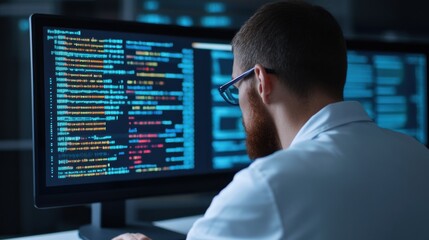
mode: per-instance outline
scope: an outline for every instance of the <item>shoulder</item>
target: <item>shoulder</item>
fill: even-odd
[[[277,205],[270,188],[258,172],[250,168],[246,168],[236,174],[232,182],[219,193],[213,200],[206,212],[203,218],[196,221],[188,235],[188,239],[230,239],[234,238],[247,239],[251,238],[258,239],[281,239],[283,234],[283,230]]]
[[[305,193],[317,194],[317,190],[332,188],[334,179],[341,179],[346,171],[343,171],[351,167],[346,161],[342,161],[342,155],[334,148],[328,147],[322,143],[307,141],[298,144],[294,147],[286,150],[279,151],[269,156],[257,160],[249,166],[249,170],[253,175],[257,176],[264,181],[272,193],[277,202],[283,202],[288,198],[299,197],[297,198],[305,197]]]
[[[312,171],[321,171],[320,166],[335,166],[338,156],[338,152],[332,146],[328,147],[324,144],[313,141],[305,141],[307,142],[302,142],[286,150],[282,150],[278,151],[273,154],[263,158],[258,159],[249,166],[250,171],[257,175],[261,175],[261,177],[269,179],[275,177],[287,177],[285,178],[297,177],[301,174],[308,175]]]

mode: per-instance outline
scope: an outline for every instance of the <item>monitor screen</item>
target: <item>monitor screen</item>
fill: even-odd
[[[32,15],[31,22],[33,66],[33,96],[35,179],[35,201],[37,206],[44,207],[96,202],[123,198],[187,192],[219,190],[228,183],[234,173],[249,163],[244,146],[240,140],[244,138],[239,108],[230,109],[220,102],[217,86],[231,79],[232,57],[230,42],[234,32],[227,30],[217,30],[151,25],[130,22],[85,20],[43,15]],[[236,144],[239,148],[233,151],[226,151],[236,139],[238,131],[240,139]],[[227,159],[226,153],[233,157]]]
[[[355,100],[361,102],[369,115],[379,126],[397,131],[411,136],[424,144],[428,144],[428,85],[427,77],[428,61],[427,57],[428,51],[427,47],[417,44],[354,42],[349,42],[348,61],[348,71],[344,95],[345,99],[350,100]]]
[[[369,115],[379,126],[406,134],[413,137],[425,145],[429,145],[428,134],[428,80],[427,76],[428,70],[428,60],[429,48],[426,44],[408,43],[353,40],[348,40],[348,69],[344,93],[344,100],[359,101],[363,106]],[[226,72],[222,74],[215,74],[212,78],[213,83],[212,96],[213,140],[212,138],[213,160],[216,165],[227,167],[234,163],[244,163],[249,161],[246,154],[245,135],[241,121],[241,113],[239,108],[227,104],[217,92],[217,86],[228,81],[233,58],[231,54],[221,53],[213,65],[214,73]]]
[[[52,27],[44,27],[44,71],[46,83],[44,100],[46,112],[44,117],[47,160],[46,177],[47,186],[69,185],[131,180],[146,178],[169,177],[191,174],[205,174],[213,171],[212,166],[200,164],[196,160],[194,152],[195,146],[194,75],[196,62],[208,64],[211,60],[209,54],[204,54],[209,49],[200,49],[198,39],[147,34]],[[209,81],[209,74],[197,80]]]

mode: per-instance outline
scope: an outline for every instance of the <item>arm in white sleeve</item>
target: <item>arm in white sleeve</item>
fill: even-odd
[[[281,239],[283,234],[282,226],[274,196],[268,184],[259,171],[249,167],[236,174],[232,182],[215,197],[203,218],[196,221],[190,231],[187,237],[188,240],[205,239],[221,240],[232,239]]]

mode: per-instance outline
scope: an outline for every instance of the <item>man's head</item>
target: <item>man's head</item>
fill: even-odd
[[[342,100],[347,67],[346,58],[346,47],[341,28],[329,12],[318,6],[314,6],[304,2],[292,0],[268,4],[260,8],[241,28],[232,41],[236,61],[245,71],[258,63],[265,67],[274,69],[286,86],[300,97],[305,97],[315,88],[319,88]]]
[[[278,80],[277,88],[282,88],[285,94],[291,95],[300,102],[305,103],[310,102],[314,96],[324,96],[335,101],[343,100],[343,91],[347,69],[346,48],[341,28],[332,16],[327,11],[320,7],[311,5],[301,1],[285,1],[263,5],[242,27],[233,39],[232,44],[234,52],[234,65],[233,75],[237,76],[244,71],[256,66],[254,75],[236,84],[240,91],[240,105],[242,109],[245,127],[248,137],[247,141],[249,156],[253,158],[265,156],[281,148],[278,131],[279,127],[272,110],[268,111],[269,102],[265,101],[262,87],[254,82],[260,73],[274,75]],[[272,69],[276,73],[267,73],[266,69]],[[241,85],[248,85],[242,88]]]

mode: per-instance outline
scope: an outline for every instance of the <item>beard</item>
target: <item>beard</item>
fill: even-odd
[[[252,87],[248,93],[249,98],[250,114],[247,125],[243,118],[243,125],[247,136],[246,141],[247,152],[251,160],[267,156],[281,149],[281,146],[278,134],[272,117],[264,106],[255,89]]]

